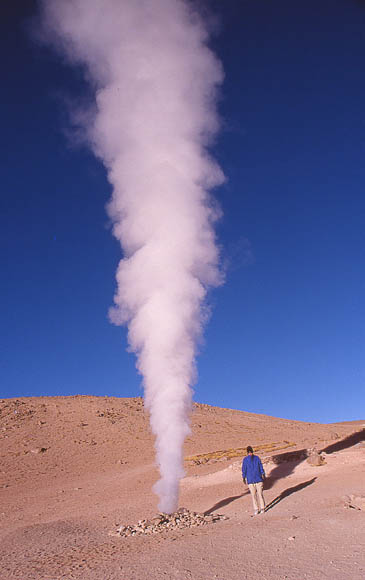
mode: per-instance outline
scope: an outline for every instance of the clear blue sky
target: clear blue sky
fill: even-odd
[[[364,418],[365,347],[365,194],[365,3],[353,0],[307,0],[301,3],[290,0],[219,0],[207,2],[219,18],[220,31],[211,44],[224,65],[225,77],[219,108],[224,126],[213,152],[227,176],[227,183],[216,192],[224,214],[217,230],[227,268],[226,284],[211,294],[212,314],[198,361],[199,379],[195,389],[195,401],[288,418],[324,422]],[[1,33],[1,225],[1,347],[0,376],[2,397],[85,394],[119,396],[142,395],[133,355],[126,353],[126,330],[110,325],[107,316],[115,288],[115,271],[121,255],[117,241],[112,237],[104,207],[111,193],[103,168],[86,149],[71,148],[64,131],[68,127],[63,100],[85,94],[85,85],[78,71],[64,66],[57,56],[31,42],[27,28],[38,7],[33,0],[18,0],[2,6]]]

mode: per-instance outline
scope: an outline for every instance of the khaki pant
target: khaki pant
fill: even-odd
[[[253,506],[255,513],[259,511],[263,511],[265,507],[265,503],[263,495],[263,482],[258,482],[260,483],[253,483],[248,485],[251,494]]]

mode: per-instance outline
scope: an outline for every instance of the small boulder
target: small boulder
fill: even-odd
[[[313,466],[321,466],[325,463],[325,459],[324,458],[318,451],[314,450],[313,450],[307,459],[307,463],[308,463]]]
[[[339,434],[336,432],[332,432],[330,437],[332,441],[333,440],[336,440],[340,438]]]

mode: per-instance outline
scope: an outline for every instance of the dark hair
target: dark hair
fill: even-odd
[[[248,446],[247,449],[247,453],[253,453],[253,448],[250,446]]]

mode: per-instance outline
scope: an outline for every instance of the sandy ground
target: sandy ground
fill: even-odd
[[[233,580],[238,579],[312,579],[365,580],[365,511],[345,507],[344,495],[365,495],[365,421],[324,425],[292,421],[196,404],[192,419],[192,433],[185,444],[186,476],[181,484],[180,505],[194,511],[225,514],[229,519],[205,526],[128,538],[113,537],[108,535],[119,524],[134,524],[157,513],[157,501],[151,489],[158,476],[154,463],[153,440],[141,399],[78,397],[40,398],[0,400],[0,524],[0,579],[84,579],[88,580],[207,579]],[[264,494],[268,508],[265,514],[253,518],[250,495],[240,476],[242,449],[250,443],[263,459],[267,475]],[[314,447],[324,452],[325,464],[313,467],[301,456],[300,450]],[[275,462],[269,460],[271,456],[282,456]]]

